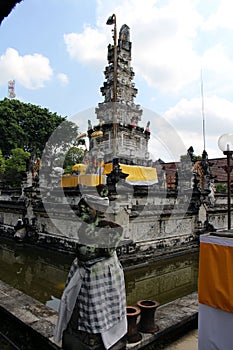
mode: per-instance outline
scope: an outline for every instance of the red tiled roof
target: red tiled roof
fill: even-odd
[[[222,167],[227,166],[227,159],[225,158],[212,158],[214,159],[209,159],[209,162],[214,164],[210,167],[210,169],[211,173],[215,176],[216,176],[215,182],[226,183],[227,181],[227,173],[224,169],[224,168]],[[231,173],[231,180],[233,183],[233,170]],[[233,159],[232,161],[232,166],[233,164]]]
[[[215,177],[214,181],[216,182],[214,183],[226,183],[227,181],[227,174],[223,167],[227,165],[227,161],[226,157],[222,158],[216,158],[208,159],[209,163],[213,166],[210,166],[210,170],[211,174]],[[176,172],[180,163],[181,162],[169,162],[171,163],[156,164],[155,166],[159,175],[162,171],[162,169],[164,169],[166,173],[167,183],[168,187],[170,184],[170,186],[174,185],[176,178]],[[231,176],[231,181],[233,184],[233,171],[232,169]],[[231,164],[233,167],[233,160],[232,158],[232,164]]]

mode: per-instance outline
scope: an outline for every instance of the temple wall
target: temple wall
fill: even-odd
[[[108,220],[112,220],[123,226],[124,230],[124,239],[132,240],[136,246],[143,250],[153,247],[154,248],[179,246],[197,240],[198,227],[198,223],[203,226],[206,218],[213,225],[215,229],[221,230],[227,228],[227,214],[226,197],[218,197],[214,207],[202,207],[198,210],[189,210],[185,212],[174,208],[177,203],[174,197],[153,196],[133,198],[124,194],[123,198],[118,204],[116,203],[106,215]],[[18,219],[22,217],[24,213],[31,212],[36,220],[36,226],[39,237],[39,241],[52,246],[56,240],[56,246],[60,246],[72,250],[73,244],[77,239],[77,232],[81,223],[77,218],[68,205],[54,203],[54,206],[47,210],[43,208],[39,210],[24,207],[17,201],[6,201],[5,207],[2,200],[0,207],[0,234],[13,238],[14,233],[13,229],[16,224]],[[69,198],[68,202],[73,202],[72,198]],[[225,198],[225,206],[223,204]]]
[[[167,215],[162,217],[154,215],[152,211],[146,216],[140,216],[130,221],[130,233],[129,237],[138,245],[145,248],[154,247],[166,247],[178,245],[189,242],[195,239],[195,230],[196,216],[194,215],[182,216],[182,214],[177,214],[173,216]]]
[[[228,219],[227,212],[222,210],[218,211],[214,211],[209,212],[208,216],[209,218],[209,222],[218,230],[222,230],[227,228]],[[233,219],[233,214],[231,212],[231,223]]]

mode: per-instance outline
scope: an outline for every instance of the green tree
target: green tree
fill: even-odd
[[[84,156],[84,150],[83,150],[79,148],[74,146],[75,147],[71,147],[68,151],[65,158],[63,167],[64,167],[65,170],[70,171],[73,165],[77,164],[78,163],[82,163]]]
[[[6,167],[5,163],[5,159],[2,154],[2,152],[0,149],[0,178],[2,178],[5,172],[5,167]]]
[[[222,183],[218,183],[215,187],[216,192],[226,192],[227,190],[227,185]]]
[[[65,120],[58,126],[49,138],[48,142],[47,142],[43,152],[42,159],[42,168],[44,168],[45,172],[50,173],[53,167],[59,167],[64,168],[64,163],[67,153],[71,147],[75,144],[78,133],[78,128],[76,124],[70,121]]]
[[[5,182],[12,185],[14,187],[20,186],[22,180],[25,175],[25,173],[27,169],[28,162],[30,157],[30,153],[29,152],[25,152],[23,149],[19,148],[14,148],[16,149],[11,150],[11,157],[5,161],[6,166],[5,171]]]
[[[60,124],[66,120],[66,118],[59,116],[55,113],[51,113],[48,109],[39,107],[39,106],[21,102],[18,100],[13,99],[11,100],[6,98],[0,102],[0,131],[1,129],[0,148],[5,158],[10,157],[12,148],[22,148],[24,151],[29,152],[36,157],[40,157],[42,153],[46,143],[53,132]]]

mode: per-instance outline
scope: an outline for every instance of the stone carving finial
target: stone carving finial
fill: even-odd
[[[145,129],[146,132],[150,132],[150,121],[148,121]]]
[[[92,125],[90,120],[88,120],[88,130],[91,130],[92,129]]]
[[[194,155],[194,149],[191,145],[187,151],[187,153],[190,157],[191,161],[193,161]]]
[[[120,40],[124,41],[128,41],[129,43],[130,39],[130,33],[128,25],[124,24],[123,24],[120,30],[119,35]]]

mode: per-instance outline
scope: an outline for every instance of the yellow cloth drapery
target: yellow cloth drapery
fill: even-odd
[[[61,180],[61,186],[64,187],[75,187],[78,185],[94,186],[98,186],[100,184],[105,184],[105,176],[101,175],[89,174],[84,174],[86,175],[63,176]]]
[[[73,172],[74,171],[78,171],[81,175],[85,174],[86,168],[87,170],[87,165],[80,163],[76,164],[72,167]]]
[[[152,185],[158,183],[157,173],[155,168],[130,165],[120,164],[120,167],[123,173],[129,174],[126,179],[126,183],[133,185]],[[79,175],[71,175],[67,176],[67,175],[62,176],[61,183],[61,187],[76,187],[77,185],[96,186],[100,184],[106,184],[106,174],[109,174],[112,170],[112,162],[104,165],[103,175],[91,174],[83,174],[83,172]]]
[[[151,185],[157,183],[158,181],[156,169],[151,167],[147,167],[132,165],[119,164],[121,169],[123,173],[129,174],[126,179],[126,182],[133,185]],[[104,165],[104,174],[109,174],[112,170],[112,163],[108,163]]]

